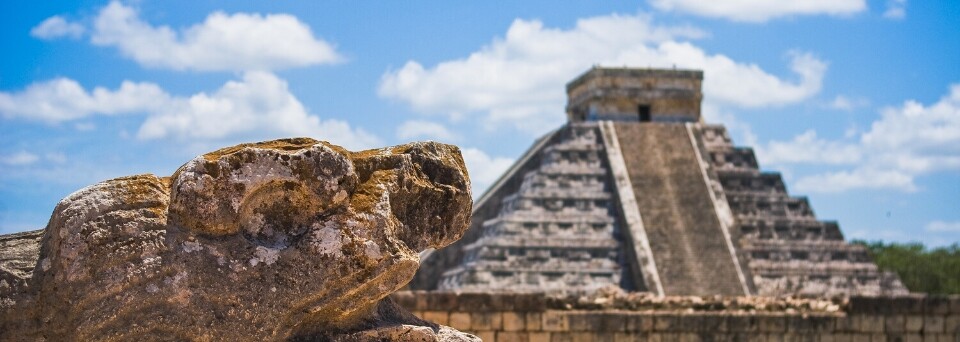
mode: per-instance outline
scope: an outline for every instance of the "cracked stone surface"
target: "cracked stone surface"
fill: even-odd
[[[459,151],[455,146],[427,142],[356,152],[305,137],[239,145],[195,157],[167,178],[146,174],[113,179],[81,189],[59,202],[45,230],[0,237],[0,340],[322,340],[399,340],[414,336],[421,340],[474,340],[473,336],[417,319],[384,297],[406,285],[419,267],[419,252],[429,248],[441,248],[459,239],[468,225],[472,203],[469,178]]]

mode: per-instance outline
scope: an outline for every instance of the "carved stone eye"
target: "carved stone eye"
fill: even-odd
[[[308,229],[312,223],[317,221],[321,213],[315,210],[303,210],[323,207],[318,203],[314,203],[318,198],[309,194],[307,189],[300,183],[289,181],[275,181],[263,185],[245,197],[239,208],[239,219],[241,231],[247,239],[258,245],[274,248],[285,248],[295,243]]]
[[[171,194],[170,216],[172,223],[196,232],[218,236],[242,232],[256,244],[288,246],[293,238],[302,234],[317,217],[343,206],[358,181],[353,165],[347,156],[313,140],[304,142],[288,141],[289,147],[299,147],[297,151],[251,146],[215,152],[198,157],[185,165],[175,174]]]

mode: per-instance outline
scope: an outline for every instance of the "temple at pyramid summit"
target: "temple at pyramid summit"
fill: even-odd
[[[471,226],[461,240],[448,247],[428,254],[410,287],[417,290],[443,290],[469,292],[541,292],[587,290],[609,286],[661,295],[752,295],[775,296],[900,295],[908,292],[895,274],[879,271],[863,246],[846,243],[837,222],[818,220],[807,198],[789,195],[780,173],[762,171],[751,148],[735,146],[722,125],[706,123],[701,119],[702,71],[594,67],[567,84],[567,123],[539,139],[506,173],[474,203]]]

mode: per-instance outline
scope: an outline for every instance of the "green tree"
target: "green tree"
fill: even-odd
[[[881,241],[868,242],[864,241],[853,241],[854,243],[861,244],[867,247],[878,267],[884,270],[896,272],[906,287],[912,292],[918,292],[936,294],[960,294],[960,245],[954,244],[950,246],[937,248],[931,250],[918,243],[885,243]]]

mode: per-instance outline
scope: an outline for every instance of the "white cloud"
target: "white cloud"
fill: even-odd
[[[882,16],[885,18],[895,20],[903,20],[906,16],[906,12],[907,0],[888,0],[886,9]]]
[[[67,162],[67,158],[66,155],[60,152],[53,152],[45,154],[45,158],[49,161],[53,163],[60,164]]]
[[[748,146],[758,146],[759,139],[753,131],[751,125],[738,119],[732,112],[726,111],[712,103],[708,102],[701,105],[701,114],[705,122],[718,123],[722,123],[725,127],[733,139],[742,143]]]
[[[847,138],[852,138],[856,136],[860,132],[859,128],[855,125],[850,125],[844,132],[844,137]]]
[[[869,106],[869,101],[864,98],[852,98],[842,95],[838,95],[826,105],[829,108],[844,111],[851,111],[856,109],[865,107]]]
[[[261,136],[272,134],[304,136],[311,136],[352,147],[371,147],[378,140],[368,133],[350,128],[347,123],[336,120],[321,120],[315,116],[309,115],[304,107],[289,90],[286,82],[268,72],[246,72],[241,81],[230,81],[211,94],[201,93],[185,98],[175,99],[163,109],[148,117],[138,131],[137,137],[143,139],[153,139],[171,137],[187,140],[193,139],[208,140],[222,139],[231,136],[254,134]]]
[[[17,166],[23,166],[32,164],[40,160],[40,157],[34,154],[25,151],[21,151],[10,155],[0,156],[0,162],[6,165]]]
[[[271,70],[337,62],[342,59],[331,44],[314,36],[309,27],[292,15],[282,14],[263,15],[242,13],[230,14],[215,12],[209,15],[203,23],[176,31],[168,26],[154,26],[141,20],[135,9],[114,1],[102,9],[94,21],[90,40],[96,45],[116,47],[126,56],[145,66],[178,70],[216,71],[221,70]]]
[[[788,82],[767,73],[754,64],[740,64],[723,55],[708,56],[702,50],[696,49],[696,51],[678,51],[667,55],[667,61],[672,56],[693,68],[703,68],[705,75],[704,86],[705,100],[731,104],[751,108],[782,105],[800,102],[819,92],[827,67],[826,63],[808,53],[790,52],[790,69],[800,77],[799,83]]]
[[[818,138],[816,132],[811,129],[787,142],[772,141],[766,146],[757,146],[755,150],[761,163],[768,164],[810,163],[829,164],[855,164],[861,160],[861,151],[857,146]]]
[[[939,233],[943,232],[948,233],[960,233],[960,221],[947,222],[937,220],[939,221],[933,221],[927,224],[925,228],[927,232],[935,232]]]
[[[873,122],[869,131],[861,135],[862,144],[879,153],[880,162],[913,173],[924,173],[945,170],[953,170],[960,169],[960,84],[951,85],[949,94],[930,106],[925,106],[915,101],[907,101],[901,108],[887,108],[883,110],[880,120]]]
[[[139,139],[175,138],[182,140],[217,140],[233,137],[243,137],[247,140],[255,138],[261,139],[291,136],[307,136],[329,141],[350,148],[368,148],[379,145],[379,139],[365,131],[354,128],[344,121],[330,119],[324,120],[309,114],[300,101],[289,91],[287,83],[273,74],[265,72],[246,72],[241,81],[229,81],[212,94],[201,93],[185,98],[176,98],[164,108],[147,117],[137,133]]]
[[[704,90],[706,101],[743,107],[760,107],[784,105],[804,100],[819,92],[826,64],[810,54],[790,52],[790,68],[799,78],[795,81],[787,81],[766,72],[756,65],[738,62],[724,55],[712,55],[692,44],[677,39],[701,37],[705,34],[695,28],[654,26],[649,16],[630,16],[610,15],[579,20],[573,29],[546,28],[540,21],[515,20],[502,38],[496,38],[489,44],[463,58],[442,62],[432,67],[426,67],[415,61],[409,61],[401,69],[384,73],[379,88],[380,96],[404,101],[420,112],[445,115],[455,120],[466,114],[484,115],[484,123],[491,127],[506,124],[537,134],[560,124],[564,118],[564,84],[593,65],[620,66],[703,69],[705,73]]]
[[[78,38],[85,32],[85,28],[79,24],[66,21],[62,16],[53,16],[48,18],[30,30],[31,36],[42,39],[51,39],[63,37]]]
[[[285,81],[268,72],[246,72],[240,81],[229,81],[213,93],[200,93],[187,97],[171,96],[155,84],[124,81],[118,90],[110,90],[98,87],[89,93],[75,81],[63,78],[34,84],[19,93],[0,93],[0,112],[4,117],[30,119],[52,123],[83,118],[93,115],[145,114],[146,118],[135,136],[144,140],[167,138],[194,141],[229,141],[301,136],[314,137],[350,148],[368,148],[381,144],[376,137],[339,120],[322,120],[317,116],[309,114],[300,101],[290,92]]]
[[[513,159],[502,157],[492,157],[483,151],[475,148],[463,148],[462,153],[463,157],[470,175],[474,197],[478,197],[502,175],[513,163]]]
[[[109,115],[159,110],[170,101],[170,96],[155,84],[124,81],[117,90],[109,90],[98,86],[89,92],[73,79],[58,78],[53,80],[31,84],[25,90],[15,93],[0,92],[0,113],[6,118],[23,118],[53,123],[77,119],[89,116],[95,113]]]
[[[915,191],[916,187],[913,181],[913,176],[898,170],[878,170],[871,168],[859,168],[854,170],[823,173],[800,178],[796,183],[796,188],[802,192],[831,193],[838,193],[856,189],[891,189],[909,192]]]
[[[96,125],[92,123],[88,122],[81,122],[75,124],[74,127],[77,131],[81,131],[83,132],[96,130]]]
[[[399,139],[408,140],[418,138],[429,138],[444,141],[452,141],[456,140],[455,135],[444,126],[438,123],[420,120],[412,120],[402,123],[397,129],[397,135]]]
[[[648,0],[653,7],[663,11],[676,11],[706,17],[719,18],[741,22],[765,22],[771,19],[790,16],[807,15],[820,15],[847,16],[861,12],[867,8],[865,0],[804,0],[794,1],[772,0]]]
[[[860,134],[858,141],[830,141],[818,139],[813,131],[808,131],[789,142],[772,142],[762,149],[761,162],[773,161],[777,163],[850,164],[854,168],[804,177],[798,180],[797,186],[800,191],[835,192],[866,188],[916,191],[915,177],[935,172],[960,170],[960,84],[955,84],[950,87],[949,93],[934,104],[926,106],[915,101],[906,101],[901,107],[882,109],[880,118],[873,122],[869,130]]]

